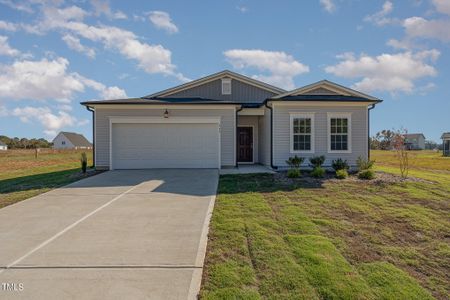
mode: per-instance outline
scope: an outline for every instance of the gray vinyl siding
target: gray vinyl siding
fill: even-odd
[[[146,108],[140,106],[135,109],[121,109],[101,108],[97,107],[95,111],[95,135],[96,166],[100,168],[109,167],[110,152],[109,145],[110,124],[109,117],[134,117],[157,116],[162,116],[166,109]],[[235,166],[234,155],[235,150],[234,146],[235,132],[235,108],[230,106],[230,109],[170,109],[170,116],[185,117],[221,117],[221,162],[222,166]]]
[[[264,165],[270,166],[271,162],[270,161],[270,150],[271,152],[270,145],[271,140],[270,123],[270,110],[265,107],[265,114],[259,117],[259,162]]]
[[[253,126],[253,159],[254,163],[258,163],[259,161],[259,135],[258,116],[238,116],[238,126]]]
[[[367,107],[342,106],[336,107],[299,107],[291,106],[289,107],[274,107],[274,150],[273,157],[275,166],[286,167],[285,161],[291,156],[296,155],[307,158],[319,155],[325,155],[326,159],[325,166],[330,166],[332,160],[339,158],[346,159],[351,166],[355,166],[357,158],[360,156],[367,158],[368,154],[367,117]],[[303,113],[314,112],[315,142],[315,153],[290,153],[290,113],[297,113]],[[328,127],[327,112],[334,113],[351,113],[351,153],[328,153]],[[305,159],[306,165],[309,161]]]
[[[222,83],[221,78],[183,91],[166,96],[171,98],[196,97],[219,100],[230,101],[235,101],[245,103],[249,103],[262,102],[266,99],[275,95],[275,93],[245,83],[234,79],[231,80],[232,90],[231,95],[222,95]]]

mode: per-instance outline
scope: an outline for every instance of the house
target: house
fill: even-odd
[[[183,168],[219,168],[234,167],[240,164],[260,164],[275,168],[287,168],[286,159],[295,155],[306,157],[325,155],[327,159],[324,166],[330,166],[333,159],[341,158],[346,160],[355,167],[357,157],[369,157],[369,111],[382,100],[325,80],[289,91],[288,91],[227,70],[140,98],[81,102],[93,113],[94,161],[98,169]]]
[[[416,133],[412,134],[406,134],[404,135],[405,141],[405,145],[408,150],[424,150],[425,148],[425,136],[421,133]]]
[[[55,149],[92,149],[92,144],[81,134],[70,132],[60,132],[52,141],[54,150]]]
[[[4,151],[8,150],[8,146],[6,144],[1,141],[0,142],[0,151]]]
[[[443,155],[446,156],[450,156],[450,132],[447,132],[442,134],[441,138],[443,142]]]

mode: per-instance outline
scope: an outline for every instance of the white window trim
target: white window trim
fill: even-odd
[[[328,153],[352,153],[352,126],[351,113],[327,113],[327,135]],[[331,150],[331,118],[347,118],[348,120],[348,130],[347,134],[348,138],[347,143],[348,141],[348,150]]]
[[[315,113],[290,113],[290,153],[315,153]],[[311,120],[311,150],[294,150],[294,143],[293,134],[294,136],[293,127],[293,120],[297,118],[310,118]]]
[[[222,78],[221,85],[222,91],[222,95],[231,95],[232,93],[232,87],[231,78]],[[229,84],[230,90],[229,88],[229,93],[225,91],[224,90],[224,86],[225,84]]]

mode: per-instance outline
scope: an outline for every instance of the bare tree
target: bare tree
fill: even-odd
[[[396,152],[397,158],[399,162],[400,171],[401,175],[402,178],[406,178],[408,176],[409,168],[409,160],[407,148],[405,141],[405,135],[407,134],[407,130],[402,128],[403,129],[396,130],[392,141],[393,141],[393,146]]]

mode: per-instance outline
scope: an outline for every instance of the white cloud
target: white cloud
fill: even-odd
[[[271,74],[267,75],[261,74],[253,76],[254,78],[288,89],[293,89],[294,85],[293,78],[298,75],[309,72],[309,67],[294,59],[292,56],[280,51],[249,50],[239,49],[234,49],[223,52],[224,54],[233,67],[237,69],[254,68],[263,72],[268,72]]]
[[[242,13],[246,13],[248,10],[248,8],[247,7],[242,5],[238,5],[237,7],[236,5],[236,9]]]
[[[91,4],[93,7],[96,15],[98,16],[103,14],[109,18],[114,19],[127,19],[127,15],[121,11],[117,11],[113,12],[110,6],[110,5],[109,1],[95,0],[91,0]]]
[[[169,14],[167,12],[161,11],[151,11],[149,14],[149,19],[157,28],[162,29],[169,33],[176,33],[179,31],[177,26],[173,23],[171,18]]]
[[[96,54],[94,49],[85,46],[81,44],[80,39],[69,34],[65,34],[62,38],[62,40],[66,43],[69,48],[76,51],[84,54],[91,58],[94,58]]]
[[[393,11],[393,3],[390,1],[385,1],[383,5],[381,10],[371,15],[366,16],[364,19],[366,22],[370,22],[375,24],[379,26],[383,26],[388,24],[397,23],[399,23],[397,19],[390,18],[386,17]]]
[[[450,1],[446,0],[433,0],[433,4],[434,4],[438,12],[445,14],[450,15]]]
[[[9,22],[5,22],[7,21],[0,20],[0,30],[11,31],[15,31],[19,28],[18,27],[16,24]]]
[[[44,133],[50,137],[56,136],[57,132],[66,127],[70,127],[76,125],[78,121],[75,117],[68,113],[64,111],[58,111],[57,113],[53,113],[49,107],[37,107],[25,106],[27,107],[15,108],[11,113],[11,115],[19,117],[22,122],[28,123],[32,122],[37,121],[44,127]]]
[[[115,96],[126,97],[126,92],[116,87],[107,87],[103,84],[88,78],[82,76],[75,72],[71,73],[68,72],[69,60],[59,57],[52,60],[44,59],[37,61],[17,61],[10,65],[0,65],[0,83],[0,99],[17,100],[26,100],[30,99],[39,101],[46,100],[53,100],[59,103],[68,104],[77,92],[84,92],[86,87],[91,88],[98,92],[100,97],[107,96],[105,97]]]
[[[401,92],[405,92],[410,93],[415,91],[414,81],[423,78],[436,75],[438,71],[429,63],[436,61],[440,54],[438,50],[432,49],[415,53],[411,52],[406,52],[394,54],[384,54],[374,57],[364,54],[357,57],[350,53],[345,54],[337,57],[342,61],[335,65],[326,67],[325,71],[340,77],[349,78],[361,78],[361,80],[353,85],[355,89],[368,92],[381,91],[387,91],[392,93]]]
[[[16,10],[28,13],[33,13],[33,9],[31,8],[30,4],[26,2],[22,2],[9,0],[0,0],[0,4],[2,4]]]
[[[0,35],[0,55],[13,56],[17,56],[21,54],[22,53],[18,50],[11,47],[8,42],[8,37]]]
[[[332,13],[336,10],[336,6],[333,0],[320,0],[320,3],[325,10],[330,13]]]
[[[403,25],[405,29],[408,38],[422,38],[435,39],[439,40],[443,42],[450,42],[450,19],[428,20],[421,17],[411,17],[404,20]]]

